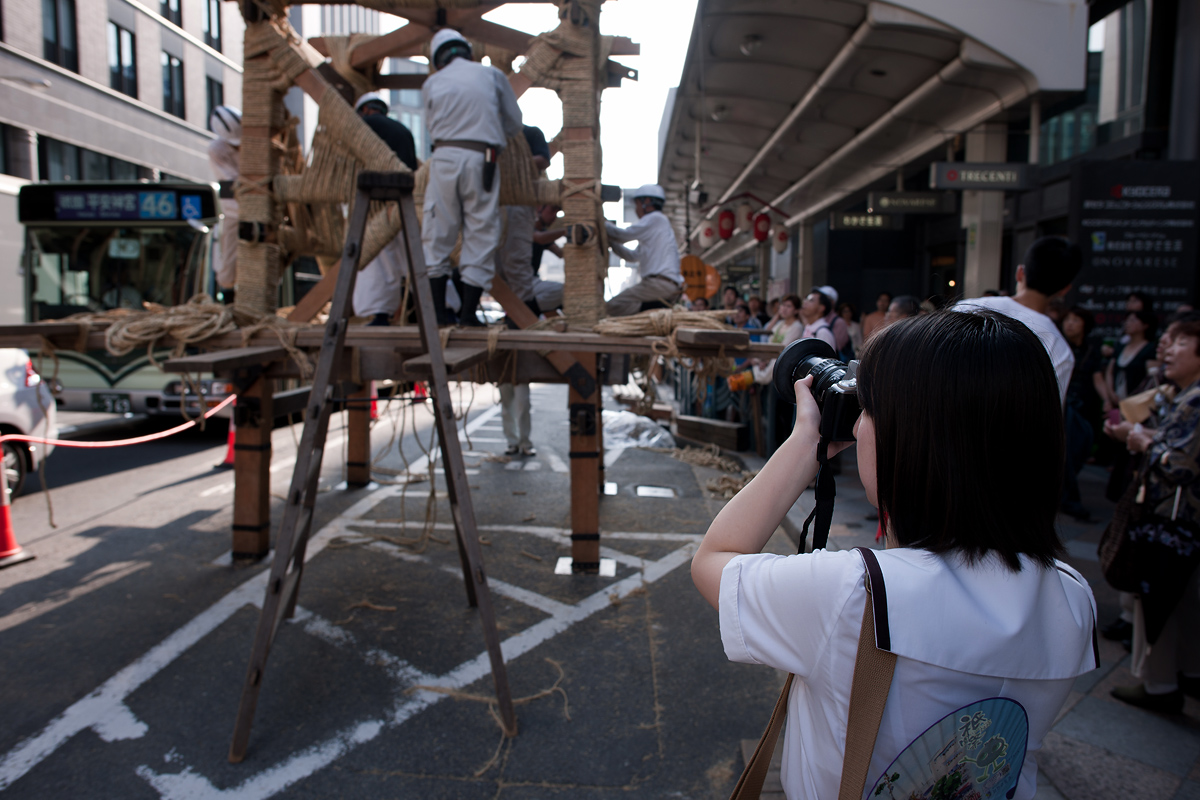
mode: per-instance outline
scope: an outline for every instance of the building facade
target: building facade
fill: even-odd
[[[29,180],[122,180],[168,176],[199,181],[212,180],[206,153],[209,140],[208,119],[215,104],[241,105],[243,22],[237,4],[212,0],[5,0],[0,7],[0,122],[2,126],[0,166],[4,173]]]

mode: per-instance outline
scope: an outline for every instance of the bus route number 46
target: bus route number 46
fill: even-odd
[[[176,192],[139,192],[139,217],[143,219],[153,219],[174,220],[176,216]]]

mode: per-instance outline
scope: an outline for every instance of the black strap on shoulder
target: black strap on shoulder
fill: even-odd
[[[1100,654],[1099,649],[1096,622],[1093,618],[1092,633],[1092,638],[1093,654],[1096,668],[1100,668]],[[1059,566],[1057,566],[1058,571],[1074,580],[1081,585],[1084,585],[1075,575]]]
[[[856,548],[865,564],[874,617],[876,648],[885,651],[891,652],[890,629],[888,614],[886,588],[882,571],[874,551],[865,547]]]
[[[805,552],[810,523],[816,522],[813,534],[813,551],[827,547],[828,536],[831,524],[836,493],[836,486],[832,470],[828,462],[828,440],[823,436],[818,442],[818,460],[819,466],[816,479],[815,500],[814,508],[806,519],[802,527],[798,549],[799,554]]]

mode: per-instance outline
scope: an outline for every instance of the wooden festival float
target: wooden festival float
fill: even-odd
[[[449,378],[569,384],[572,565],[575,571],[595,573],[600,563],[599,501],[603,479],[601,384],[626,381],[625,356],[682,357],[713,365],[732,355],[774,357],[776,345],[751,345],[745,331],[727,329],[716,317],[660,310],[620,321],[621,336],[605,333],[603,282],[609,259],[601,203],[608,196],[600,181],[599,105],[602,92],[637,74],[608,57],[639,54],[638,44],[599,34],[600,0],[540,0],[558,5],[559,26],[536,37],[481,18],[502,3],[479,0],[360,0],[360,5],[406,18],[409,25],[382,36],[325,37],[304,42],[289,24],[283,0],[242,0],[245,30],[240,176],[231,189],[239,204],[238,289],[232,309],[203,297],[184,306],[0,328],[0,345],[46,351],[99,349],[132,339],[150,349],[177,348],[163,369],[186,375],[209,371],[232,382],[237,392],[232,549],[236,558],[261,558],[270,552],[270,437],[275,417],[303,411],[305,422],[229,753],[234,763],[244,759],[268,654],[280,624],[295,608],[312,521],[326,433],[335,401],[348,398],[347,484],[360,487],[370,482],[369,403],[370,381],[428,382],[468,599],[479,610],[505,733],[516,735],[516,721],[486,579],[449,388]],[[453,26],[507,75],[518,97],[531,86],[555,90],[563,102],[563,129],[551,142],[564,156],[564,178],[550,182],[537,174],[523,135],[510,139],[500,161],[502,205],[561,205],[567,227],[563,319],[546,328],[498,277],[490,292],[520,329],[437,329],[419,231],[425,169],[411,173],[353,111],[354,96],[376,89],[419,88],[424,75],[379,75],[381,59],[425,54],[436,29]],[[397,326],[350,325],[350,303],[356,272],[398,236],[407,262],[406,300]],[[284,318],[275,313],[279,281],[288,262],[299,256],[314,256],[324,276]],[[320,120],[306,159],[282,99],[296,85],[318,103]],[[300,378],[309,388],[276,394],[272,388],[278,378]],[[312,322],[328,305],[328,322]]]

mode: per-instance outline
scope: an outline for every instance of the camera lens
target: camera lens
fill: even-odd
[[[777,359],[773,379],[775,389],[783,399],[792,404],[796,402],[794,384],[809,374],[813,375],[812,393],[819,406],[823,403],[825,392],[845,376],[846,364],[838,359],[836,351],[825,341],[815,338],[799,339],[787,346]]]

